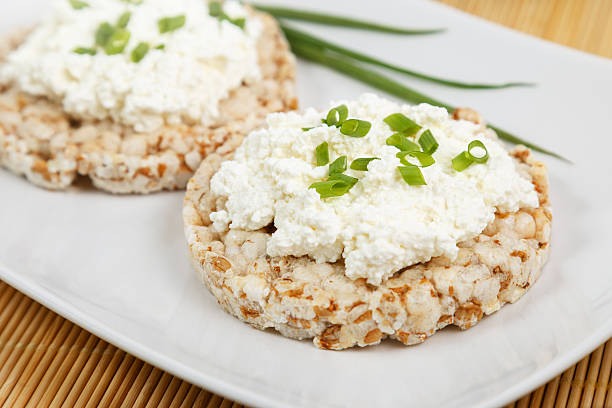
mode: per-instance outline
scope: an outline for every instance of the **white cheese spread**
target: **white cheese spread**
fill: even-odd
[[[225,162],[211,180],[211,189],[214,194],[226,199],[225,209],[212,213],[211,218],[217,231],[232,229],[257,230],[273,222],[276,229],[267,242],[267,253],[271,256],[308,256],[319,262],[334,262],[343,258],[347,276],[353,279],[366,278],[370,284],[379,284],[404,267],[442,255],[454,260],[458,251],[457,243],[480,234],[493,219],[495,212],[515,212],[521,207],[534,207],[538,205],[537,195],[531,182],[520,176],[511,157],[502,145],[484,134],[482,128],[470,122],[453,120],[445,109],[425,104],[415,106],[399,105],[371,94],[365,94],[355,101],[342,101],[330,105],[347,104],[350,117],[372,122],[371,130],[364,138],[354,138],[342,134],[337,127],[320,124],[328,112],[309,109],[303,115],[294,112],[269,115],[268,128],[252,132],[237,150],[233,160]],[[436,164],[421,169],[427,185],[419,186],[408,185],[399,174],[398,148],[384,144],[393,132],[382,119],[398,111],[433,133],[440,146],[433,155]],[[330,161],[346,154],[348,162],[361,157],[377,157],[381,159],[369,162],[367,171],[346,170],[345,174],[359,179],[358,183],[343,196],[323,199],[309,185],[326,179],[329,166],[316,167],[315,148],[324,142],[328,142]],[[452,166],[452,160],[474,140],[481,140],[488,150],[489,160],[484,164],[474,164],[459,173]]]
[[[74,8],[68,0],[58,0],[54,12],[43,21],[17,50],[8,56],[7,62],[0,67],[0,83],[15,83],[23,92],[47,97],[62,103],[66,112],[80,118],[89,119],[110,119],[133,127],[138,131],[150,131],[166,123],[206,124],[219,115],[218,109],[219,101],[226,97],[233,88],[260,79],[256,43],[263,27],[260,20],[248,14],[246,8],[234,0],[225,2],[223,12],[231,19],[247,18],[244,30],[228,20],[210,16],[207,2],[203,0],[145,0],[141,2],[118,0],[84,0],[85,6]],[[98,46],[96,55],[78,54],[73,51],[79,47],[94,48],[96,31],[103,22],[115,25],[123,13],[132,13],[127,26],[130,36],[124,51],[116,55],[108,55]],[[160,19],[185,15],[184,27],[161,34],[157,23]],[[139,63],[131,61],[132,50],[143,41],[151,49]]]

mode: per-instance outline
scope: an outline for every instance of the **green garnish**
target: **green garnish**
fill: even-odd
[[[419,125],[401,113],[395,113],[388,116],[383,121],[394,131],[403,133],[409,136],[413,135],[421,129]]]
[[[407,139],[404,133],[395,133],[386,139],[386,144],[397,148],[401,151],[416,151],[420,150],[419,146],[415,143]]]
[[[368,133],[372,126],[370,122],[362,120],[356,119],[350,119],[343,122],[340,128],[340,132],[345,135],[352,137],[358,138],[365,137]]]
[[[328,178],[328,180],[338,180],[342,181],[346,183],[352,188],[359,180],[359,179],[340,173],[332,173]]]
[[[333,162],[329,165],[329,174],[332,175],[338,173],[343,173],[347,168],[347,156],[341,156],[338,158]]]
[[[439,148],[439,144],[429,129],[428,129],[423,132],[419,138],[418,142],[422,149],[422,151],[430,155],[431,155]]]
[[[315,127],[304,127],[300,129],[302,129],[302,131],[308,131],[314,128]]]
[[[317,182],[310,185],[309,189],[315,189],[321,198],[325,198],[338,197],[344,195],[353,187],[345,181],[339,180],[326,180],[328,181]]]
[[[487,162],[489,157],[488,151],[485,146],[482,142],[478,140],[473,140],[475,141],[470,142],[468,146],[467,153],[475,163],[483,164]],[[480,155],[475,155],[472,151],[475,149],[484,149],[484,154]]]
[[[401,164],[406,166],[427,167],[432,165],[435,163],[435,159],[429,154],[423,152],[417,151],[412,151],[408,152],[404,151],[396,154],[396,155],[400,160]],[[407,156],[413,157],[418,160],[419,164],[416,164],[412,162],[408,161]]]
[[[96,45],[103,47],[107,45],[108,42],[112,36],[116,29],[110,24],[105,22],[100,24],[100,25],[96,31],[95,36],[95,41]]]
[[[425,103],[446,108],[450,112],[454,111],[455,107],[432,98],[410,88],[377,72],[365,68],[350,60],[313,46],[303,42],[293,41],[290,43],[293,52],[298,56],[308,60],[330,68],[362,82],[370,85],[375,88],[416,104],[421,103]],[[514,144],[522,144],[536,151],[552,156],[569,163],[572,163],[562,156],[544,148],[529,142],[492,125],[488,126],[498,134],[498,136],[502,139]]]
[[[425,74],[392,64],[324,40],[297,29],[281,24],[283,31],[290,42],[301,42],[316,47],[329,50],[350,58],[394,71],[417,78],[447,86],[468,89],[497,89],[520,86],[532,86],[535,84],[522,82],[513,82],[497,84],[477,83],[468,83],[436,77]]]
[[[160,44],[156,46],[155,49],[158,50],[165,50],[165,44]]]
[[[246,19],[244,18],[239,18],[235,19],[228,19],[228,21],[242,29],[244,29],[246,23]]]
[[[141,61],[146,55],[149,51],[150,47],[147,43],[141,42],[134,48],[131,54],[131,60],[135,63],[137,63]]]
[[[409,29],[386,26],[381,24],[371,22],[348,18],[344,16],[337,16],[326,13],[319,13],[310,11],[291,9],[287,8],[254,4],[255,8],[268,13],[278,18],[284,18],[305,21],[322,24],[339,26],[360,29],[398,34],[411,35],[418,35],[438,33],[444,31],[444,29]]]
[[[454,158],[452,160],[452,166],[456,171],[461,172],[470,166],[473,162],[472,158],[470,156],[467,151],[463,151]]]
[[[130,38],[130,31],[123,29],[116,29],[105,45],[104,49],[107,55],[114,55],[122,53],[125,49]]]
[[[126,28],[130,20],[131,16],[131,12],[125,12],[120,16],[116,25],[119,28]]]
[[[404,180],[407,184],[416,186],[417,185],[425,185],[427,184],[419,167],[413,166],[398,166],[397,168],[400,174]]]
[[[221,3],[217,1],[214,1],[209,3],[209,15],[213,17],[220,17],[224,15],[223,9]]]
[[[90,7],[90,5],[86,2],[79,0],[68,0],[73,9],[79,10],[85,8]]]
[[[329,154],[328,143],[324,142],[322,143],[316,147],[315,152],[317,166],[324,166],[328,164],[329,162]]]
[[[488,151],[485,146],[482,142],[478,140],[474,140],[468,144],[468,148],[464,151],[457,155],[452,161],[452,165],[455,170],[459,172],[464,170],[474,163],[484,164],[488,161],[489,157]],[[480,155],[473,154],[473,149],[484,149],[484,154]]]
[[[380,160],[380,158],[376,157],[372,157],[370,158],[358,158],[352,161],[351,166],[350,164],[350,169],[360,171],[367,171],[368,169],[368,165],[371,161],[376,160]]]
[[[345,105],[340,105],[331,109],[328,113],[324,122],[329,126],[334,126],[338,127],[342,125],[342,124],[348,117],[348,107]]]
[[[92,56],[97,54],[97,50],[93,48],[83,47],[78,47],[73,50],[74,54],[75,53],[83,55],[92,55]]]
[[[180,15],[172,17],[166,17],[158,20],[158,24],[159,32],[162,34],[177,30],[185,25],[186,19],[185,15]]]

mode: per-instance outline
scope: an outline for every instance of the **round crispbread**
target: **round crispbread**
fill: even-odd
[[[262,125],[267,113],[297,109],[294,85],[295,73],[295,59],[276,21],[269,15],[252,11],[263,21],[263,30],[257,45],[262,78],[254,83],[244,83],[219,104],[220,116],[214,123],[206,125],[166,125],[150,133],[137,133],[132,128],[109,121],[76,120],[64,112],[60,103],[22,93],[16,86],[0,87],[0,165],[26,177],[33,183],[49,189],[64,189],[73,183],[78,175],[88,176],[96,187],[114,193],[149,193],[162,190],[183,189],[204,157],[220,149],[226,152],[235,148],[250,131]],[[25,40],[27,32],[22,30],[0,40],[0,63]]]
[[[452,324],[466,330],[476,324],[482,317],[498,310],[506,303],[518,300],[537,279],[548,256],[552,217],[549,204],[546,166],[534,160],[528,149],[520,145],[511,152],[520,173],[532,182],[539,197],[539,208],[521,209],[514,213],[497,214],[495,219],[478,237],[459,243],[459,255],[454,261],[441,257],[403,269],[379,286],[368,285],[364,279],[352,280],[345,276],[343,262],[319,264],[307,257],[269,257],[266,253],[266,244],[273,227],[256,231],[231,230],[222,234],[213,230],[209,216],[212,212],[224,208],[224,200],[213,195],[209,188],[210,180],[225,159],[232,155],[213,154],[207,157],[188,184],[183,210],[184,225],[192,262],[200,277],[226,311],[259,329],[274,328],[287,337],[298,339],[314,338],[314,344],[320,348],[338,350],[356,346],[373,345],[388,337],[409,345],[421,343],[438,330]]]

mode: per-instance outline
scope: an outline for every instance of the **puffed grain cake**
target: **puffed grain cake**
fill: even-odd
[[[78,175],[88,176],[96,187],[114,193],[148,193],[164,190],[183,189],[204,157],[219,149],[226,151],[235,148],[250,131],[262,125],[268,113],[297,109],[294,85],[295,75],[295,59],[276,21],[269,15],[252,11],[263,21],[263,31],[257,42],[259,64],[262,74],[261,80],[251,84],[244,84],[231,92],[229,97],[221,101],[219,107],[221,115],[215,122],[205,126],[167,125],[153,132],[137,133],[131,128],[106,120],[76,120],[64,112],[60,103],[52,102],[46,98],[27,95],[14,86],[0,87],[0,165],[26,178],[34,184],[50,189],[65,189],[73,183]],[[26,38],[28,30],[22,30],[0,39],[0,64],[12,50],[16,49]]]
[[[209,155],[188,184],[183,210],[183,219],[192,263],[200,278],[227,312],[259,329],[273,328],[285,336],[297,339],[313,338],[315,346],[325,349],[341,350],[349,347],[376,345],[386,338],[392,338],[406,345],[421,343],[440,329],[451,324],[467,330],[484,317],[500,309],[505,303],[517,301],[537,279],[549,255],[552,218],[548,193],[547,171],[543,164],[535,160],[527,148],[519,146],[510,151],[520,173],[532,182],[539,198],[539,207],[510,213],[498,214],[480,235],[472,239],[459,243],[459,254],[454,261],[441,257],[403,269],[378,287],[367,284],[363,278],[353,281],[345,276],[343,262],[318,264],[307,257],[269,257],[266,253],[266,242],[272,231],[272,226],[256,231],[230,230],[220,234],[211,227],[210,214],[223,208],[225,202],[212,194],[209,187],[210,180],[223,161],[231,158],[232,153]],[[473,116],[471,110],[455,111],[455,118]],[[480,118],[470,117],[474,122],[481,122]],[[487,130],[490,137],[496,137],[492,131]]]

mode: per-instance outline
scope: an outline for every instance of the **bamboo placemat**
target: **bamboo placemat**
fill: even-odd
[[[111,345],[64,319],[0,281],[0,407],[177,407],[238,408],[238,404],[183,381],[145,363]],[[445,3],[485,18],[537,36],[607,57],[612,57],[612,0],[440,0]],[[561,375],[509,406],[517,408],[532,407],[612,407],[612,393],[607,393],[612,386],[612,339]]]

